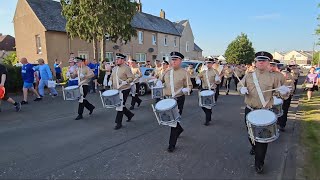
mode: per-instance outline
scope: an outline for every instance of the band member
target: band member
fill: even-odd
[[[272,72],[273,73],[277,81],[280,81],[280,84],[283,85],[284,85],[285,81],[285,77],[284,76],[280,71],[278,68],[277,64],[281,62],[277,60],[272,60],[270,63],[270,68],[269,66],[270,72]]]
[[[137,60],[133,59],[129,62],[129,64],[131,68],[132,73],[134,77],[134,81],[131,83],[131,87],[132,87],[134,92],[132,92],[132,98],[130,110],[133,110],[136,103],[137,103],[138,107],[139,107],[142,101],[139,97],[139,78],[143,77],[141,72],[140,69],[137,64]]]
[[[123,115],[127,116],[127,122],[131,121],[134,115],[131,111],[126,108],[125,104],[130,92],[130,83],[133,82],[134,77],[131,71],[130,67],[125,64],[126,60],[126,56],[122,54],[118,53],[116,55],[116,64],[117,66],[112,70],[112,74],[111,75],[110,80],[108,83],[109,86],[112,86],[113,89],[116,89],[120,91],[120,99],[121,97],[123,103],[122,106],[116,108],[117,113],[115,121],[116,125],[114,129],[117,130],[121,128],[122,127],[122,123]]]
[[[220,78],[220,84],[218,85],[217,86],[215,90],[216,90],[215,95],[215,101],[216,103],[220,94],[220,87],[223,81],[222,80],[223,76],[222,71],[222,66],[217,58],[214,58],[214,62],[213,67],[218,73]]]
[[[291,102],[294,90],[294,81],[295,81],[290,72],[286,69],[284,70],[281,71],[281,72],[284,76],[285,80],[284,85],[286,86],[290,86],[292,87],[291,91],[287,94],[283,96],[284,99],[282,107],[283,111],[283,115],[279,118],[278,119],[279,130],[283,132],[285,131],[285,128],[287,120],[287,116],[288,112]]]
[[[231,81],[233,73],[233,70],[229,64],[223,71],[224,77],[224,78],[226,81],[226,82],[225,86],[227,90],[226,91],[226,95],[230,94],[229,93]]]
[[[207,67],[208,69],[204,71],[201,72],[197,77],[199,78],[196,83],[200,85],[202,81],[202,90],[215,90],[218,85],[219,83],[220,85],[220,79],[218,71],[213,68],[214,61],[215,60],[211,58],[206,61]],[[206,120],[204,125],[208,126],[210,121],[211,121],[212,107],[202,107],[203,110],[206,116]]]
[[[187,69],[188,74],[189,73],[193,87],[196,87],[197,86],[196,81],[197,80],[195,80],[197,75],[193,66],[193,64],[189,64],[189,65]]]
[[[75,120],[78,120],[83,119],[83,114],[84,108],[88,109],[89,111],[89,115],[90,115],[94,112],[92,111],[96,108],[86,99],[86,97],[89,91],[89,84],[90,80],[94,77],[94,73],[93,72],[85,63],[85,59],[77,57],[75,59],[77,62],[78,69],[77,72],[78,81],[79,81],[78,85],[80,89],[80,92],[81,96],[79,100],[78,113],[78,115]]]
[[[70,86],[74,86],[78,85],[78,79],[77,74],[78,68],[76,64],[74,64],[78,61],[73,58],[69,60],[69,65],[68,70],[66,74],[66,76],[68,79],[68,84],[66,85]]]
[[[285,86],[280,86],[280,82],[276,80],[275,76],[269,72],[269,61],[273,59],[273,57],[270,53],[261,51],[255,54],[256,69],[252,72],[248,72],[246,76],[240,81],[243,82],[238,84],[238,88],[241,94],[245,95],[245,102],[247,105],[245,109],[245,118],[249,112],[258,109],[268,109],[272,108],[273,104],[273,91],[262,92],[271,89],[277,88],[280,94],[286,94],[291,90]],[[257,173],[262,173],[263,171],[264,161],[267,150],[268,144],[266,143],[261,143],[256,141],[253,143],[249,137],[249,142],[251,143],[252,147],[250,154],[255,156],[255,168]],[[244,85],[244,87],[241,86]]]
[[[289,67],[291,70],[291,74],[295,81],[294,84],[294,88],[296,91],[296,87],[298,82],[299,75],[300,77],[300,72],[296,65],[297,64],[290,64]]]
[[[149,68],[153,68],[152,64],[151,64],[150,60],[147,60],[146,63],[145,67]]]
[[[172,52],[170,53],[171,59],[171,68],[170,68],[165,72],[163,78],[162,76],[162,81],[164,84],[164,95],[167,97],[173,98],[177,100],[178,107],[180,115],[182,114],[185,98],[185,94],[190,94],[191,89],[192,85],[189,74],[188,73],[185,69],[181,68],[181,63],[184,58],[184,57],[181,53],[177,52]],[[176,127],[171,127],[171,130],[169,143],[168,152],[173,152],[175,148],[177,140],[177,139],[183,131],[183,129],[180,124],[179,122],[178,122]]]
[[[235,76],[234,77],[235,86],[236,88],[239,82],[238,77],[241,81],[243,73],[243,69],[242,69],[241,65],[238,64],[234,69]]]
[[[159,74],[162,69],[162,65],[161,61],[157,59],[155,62],[156,65],[154,71],[152,72],[152,76],[157,76],[155,75]]]

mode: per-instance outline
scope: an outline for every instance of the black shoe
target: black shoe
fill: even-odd
[[[127,122],[130,122],[132,119],[134,115],[133,113],[130,117],[129,115]]]
[[[250,153],[250,155],[255,155],[255,151],[254,148],[251,148]]]
[[[128,109],[133,110],[134,108],[134,106],[132,106]]]
[[[229,93],[229,91],[227,91],[226,94],[227,96]]]
[[[263,171],[263,166],[256,166],[255,169],[258,174],[261,174]]]
[[[204,124],[205,126],[209,126],[210,123],[209,122],[205,122]]]
[[[41,101],[43,99],[40,97],[35,99],[33,100],[35,101]]]
[[[281,132],[285,132],[285,128],[284,127],[280,127],[279,129]]]
[[[142,99],[139,103],[138,101],[138,106],[139,108],[142,102]]]
[[[93,108],[90,110],[89,115],[91,115],[92,114],[94,109],[95,109],[94,105]]]
[[[74,119],[77,120],[83,119],[83,116],[82,115],[79,115]]]
[[[168,145],[170,146],[167,148],[168,153],[169,152],[173,152],[175,150],[175,146]]]
[[[184,130],[183,128],[178,134],[178,138],[179,138],[181,134]]]
[[[17,113],[18,112],[21,110],[21,103],[17,103],[17,105],[15,105],[15,109]]]
[[[28,102],[23,100],[22,102],[21,100],[21,105],[29,104],[28,103]]]
[[[121,128],[122,126],[122,124],[117,124],[114,128],[114,130],[117,130]]]

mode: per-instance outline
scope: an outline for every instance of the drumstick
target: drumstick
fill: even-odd
[[[263,91],[261,92],[267,92],[277,90],[280,88],[274,88],[276,89],[271,89]],[[287,86],[288,88],[292,88],[292,86]]]
[[[156,111],[153,104],[151,104],[153,111],[160,126],[161,123],[157,114],[156,115]]]
[[[62,87],[63,99],[66,100],[65,96],[64,87],[63,85]]]
[[[240,79],[235,72],[233,72],[235,76],[238,80],[242,87],[245,87],[241,80]]]
[[[104,108],[105,108],[105,104],[103,99],[102,96],[101,91],[99,91],[100,96],[103,107]]]

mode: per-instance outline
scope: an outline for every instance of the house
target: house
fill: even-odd
[[[4,35],[0,33],[0,60],[1,60],[7,56],[8,55],[15,51],[15,38],[9,35]]]
[[[59,2],[50,0],[18,0],[13,22],[15,31],[17,54],[18,58],[25,57],[32,62],[42,57],[46,62],[52,65],[55,59],[61,60],[66,66],[70,53],[74,53],[77,56],[83,57],[87,59],[93,59],[93,45],[78,38],[70,39],[67,34],[65,29],[66,21],[61,14],[62,9]],[[131,24],[137,31],[137,37],[133,37],[126,45],[122,42],[113,43],[106,35],[106,58],[114,61],[115,53],[120,52],[127,55],[130,58],[134,58],[143,63],[147,60],[166,59],[171,51],[181,51],[186,53],[186,57],[192,58],[202,56],[202,50],[198,47],[195,51],[194,38],[188,21],[187,25],[183,23],[184,27],[181,32],[176,28],[176,24],[166,19],[164,11],[162,9],[159,17],[142,12],[142,7],[140,2],[137,13],[132,19]]]
[[[300,51],[294,50],[289,52],[284,55],[284,62],[287,64],[296,63],[294,64],[302,65],[311,64],[312,59],[313,55],[312,56],[312,51]]]
[[[275,51],[272,55],[273,55],[273,58],[279,60],[280,62],[284,62],[284,58],[285,54],[286,53],[280,52]]]

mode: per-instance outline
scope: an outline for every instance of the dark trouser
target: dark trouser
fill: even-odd
[[[116,120],[115,118],[115,123],[118,123],[116,124],[121,125],[122,123],[123,115],[127,115],[125,116],[129,117],[133,116],[133,113],[125,107],[125,105],[128,95],[129,97],[130,89],[126,89],[128,90],[122,90],[123,96],[123,102],[124,108],[123,106],[123,111],[117,111]]]
[[[282,107],[283,111],[283,115],[282,116],[278,118],[278,123],[280,127],[284,128],[286,126],[288,111],[291,103],[292,97],[291,95],[287,100],[284,100]]]
[[[191,82],[192,82],[193,88],[196,88],[197,86],[195,78],[190,78]]]
[[[298,81],[298,79],[296,79],[294,83],[295,88],[294,86],[295,89],[294,90],[295,93]]]
[[[140,103],[143,101],[139,98],[138,93],[139,95],[139,85],[140,87],[139,83],[135,83],[136,87],[136,92],[135,96],[132,96],[131,105],[131,106],[135,106],[136,103]]]
[[[235,88],[235,90],[237,90],[237,86],[239,82],[239,81],[234,75]]]
[[[89,86],[87,85],[82,85],[83,91],[83,97],[84,99],[82,103],[79,103],[78,110],[78,114],[81,115],[83,114],[84,108],[88,109],[89,111],[95,108],[94,107],[90,102],[89,104],[89,101],[85,99],[89,91]]]
[[[232,77],[230,77],[226,79],[226,83],[225,86],[227,90],[228,91],[229,91]]]
[[[220,86],[220,88],[223,87],[224,81],[224,76],[222,76]]]
[[[217,84],[217,86],[215,90],[215,101],[217,102],[219,94],[220,86],[220,84]]]
[[[176,127],[171,127],[170,137],[169,142],[169,146],[173,146],[173,148],[176,144],[178,138],[181,133],[182,133],[183,129],[180,124],[179,122],[178,122]],[[180,116],[182,113],[185,100],[185,96],[184,95],[176,98],[178,106]]]
[[[265,157],[267,151],[268,143],[263,143],[255,142],[255,145],[252,144],[250,137],[248,138],[250,143],[252,147],[255,151],[255,165],[256,167],[260,167],[264,165],[264,161]],[[247,130],[248,130],[248,128],[246,122],[246,115],[251,111],[250,109],[246,107],[245,110],[245,122]]]

